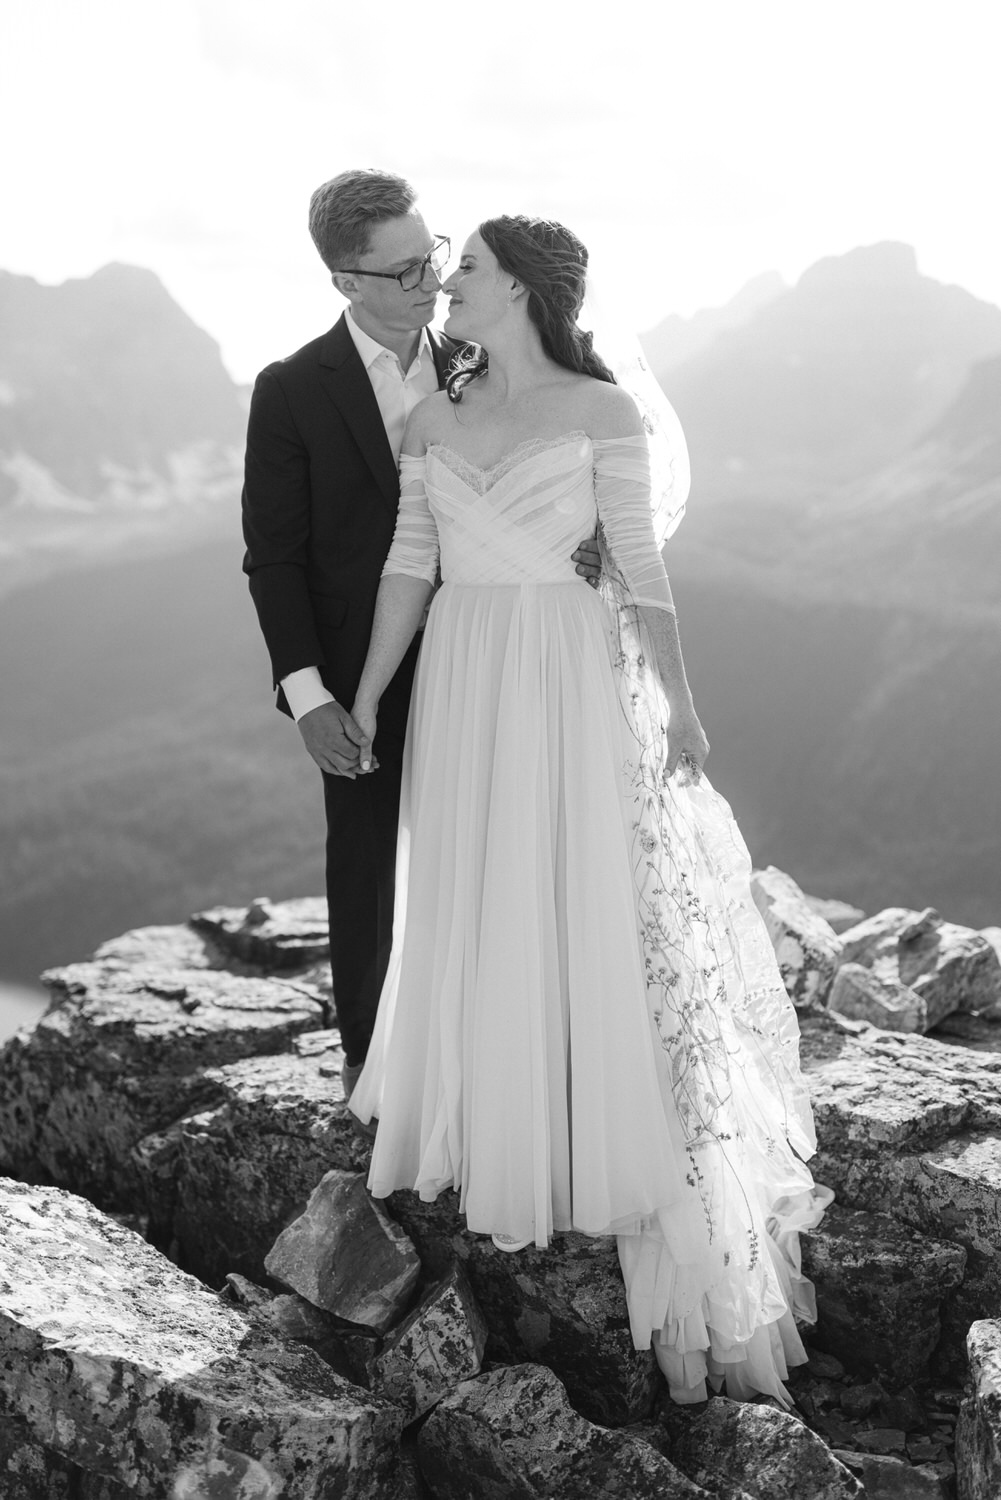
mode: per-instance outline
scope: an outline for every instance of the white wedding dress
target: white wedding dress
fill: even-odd
[[[369,1057],[350,1104],[362,1120],[379,1116],[369,1181],[374,1196],[414,1187],[424,1200],[455,1187],[470,1231],[547,1244],[561,1230],[617,1235],[634,1344],[655,1349],[676,1400],[703,1399],[707,1374],[738,1398],[761,1390],[784,1398],[785,1365],[805,1359],[793,1318],[813,1321],[812,1289],[800,1274],[797,1230],[815,1225],[830,1194],[815,1187],[804,1161],[815,1149],[809,1107],[799,1070],[797,1023],[749,889],[750,863],[728,808],[708,786],[665,777],[666,703],[647,661],[637,610],[618,611],[576,574],[570,555],[599,519],[608,561],[634,603],[670,608],[670,592],[651,526],[649,462],[644,438],[598,442],[577,432],[522,444],[492,469],[480,470],[441,444],[419,459],[403,457],[400,517],[385,571],[434,579],[439,561],[443,583],[431,604],[414,688],[403,777],[393,952]]]

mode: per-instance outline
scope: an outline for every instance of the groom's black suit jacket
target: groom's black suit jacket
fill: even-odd
[[[399,499],[398,472],[371,382],[343,317],[327,334],[261,372],[256,382],[249,415],[244,498],[245,570],[271,659],[274,683],[301,667],[315,665],[336,701],[350,710],[367,651],[381,570],[393,537]],[[355,779],[323,774],[327,827],[326,874],[334,997],[347,1060],[355,1065],[365,1054],[391,949],[396,843],[404,739],[418,646],[415,640],[381,699],[375,748],[379,771]],[[431,333],[431,343],[440,386],[455,346]],[[284,694],[279,690],[278,707],[288,712]]]
[[[342,315],[333,328],[286,359],[270,364],[257,378],[250,409],[244,495],[245,570],[270,656],[275,684],[292,671],[308,665],[318,665],[325,685],[339,702],[350,709],[368,645],[380,573],[393,536],[399,500],[398,472],[371,383]],[[441,386],[455,345],[428,331]],[[288,712],[283,692],[277,706]]]

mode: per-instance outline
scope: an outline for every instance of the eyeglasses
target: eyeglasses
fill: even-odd
[[[422,260],[413,263],[398,273],[370,271],[357,268],[340,268],[343,274],[360,274],[385,279],[396,279],[404,291],[416,290],[423,282],[428,266],[437,274],[447,265],[450,253],[450,238],[446,236],[437,238],[431,250]]]

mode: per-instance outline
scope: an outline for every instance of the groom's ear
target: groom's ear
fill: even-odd
[[[359,288],[356,277],[348,272],[335,272],[331,274],[332,284],[339,293],[350,301],[357,295]]]

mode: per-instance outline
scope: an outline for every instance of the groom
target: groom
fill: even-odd
[[[365,658],[381,570],[392,540],[399,498],[398,459],[407,417],[420,400],[443,386],[455,344],[429,330],[449,249],[449,240],[429,232],[416,206],[416,193],[403,178],[373,169],[346,170],[317,189],[310,201],[309,231],[337,289],[350,304],[329,332],[262,371],[255,384],[249,416],[243,505],[246,572],[271,661],[278,708],[294,717],[308,752],[323,774],[326,821],[326,876],[333,992],[345,1056],[342,1082],[349,1097],[366,1055],[391,949],[397,831],[404,738],[420,633],[380,701],[375,775],[359,775],[358,747],[363,738],[349,712]],[[585,545],[576,557],[581,574],[597,576],[597,554]]]

